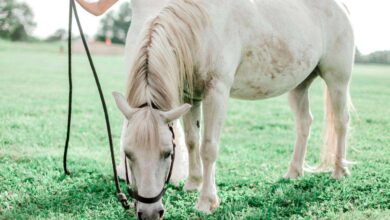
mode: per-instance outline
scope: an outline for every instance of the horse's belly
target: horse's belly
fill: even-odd
[[[308,56],[304,54],[298,55],[292,55],[286,47],[274,47],[271,49],[266,51],[249,49],[246,51],[239,67],[235,75],[234,82],[231,89],[231,97],[235,98],[252,100],[269,98],[281,95],[295,88],[306,79],[318,64],[318,58],[315,56]]]
[[[275,78],[273,79],[264,74],[260,72],[253,72],[243,73],[236,76],[235,80],[230,92],[230,97],[234,98],[250,100],[264,99],[278,96],[292,90],[310,74],[310,70],[303,74],[292,74],[282,78]]]
[[[234,81],[231,91],[231,96],[237,98],[254,100],[267,98],[277,96],[292,90],[306,79],[318,64],[322,55],[322,34],[320,26],[316,20],[311,17],[311,13],[306,6],[304,1],[298,0],[289,2],[281,0],[269,1],[258,0],[254,1],[243,1],[248,4],[243,4],[239,1],[234,1],[236,9],[232,11],[232,17],[236,19],[226,24],[226,27],[233,22],[237,22],[239,44],[240,46],[240,61],[234,77]],[[232,39],[233,34],[226,34],[222,36],[229,36],[229,40]]]

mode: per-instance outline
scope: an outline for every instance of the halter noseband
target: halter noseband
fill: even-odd
[[[175,139],[175,135],[172,124],[168,124],[169,129],[172,135],[172,138],[173,152],[171,156],[171,162],[168,174],[162,190],[161,191],[157,196],[149,198],[139,195],[137,191],[133,190],[130,185],[130,183],[128,171],[128,160],[125,154],[125,168],[126,180],[127,188],[129,196],[133,198],[136,202],[141,202],[147,204],[151,204],[156,202],[160,200],[165,193],[167,189],[167,185],[171,179],[172,173],[175,157],[175,152],[176,146]],[[150,105],[146,103],[142,105],[138,108],[143,108],[149,106],[155,109],[159,108],[153,103]]]

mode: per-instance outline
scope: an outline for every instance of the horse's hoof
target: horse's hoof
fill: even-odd
[[[219,205],[219,201],[218,197],[217,197],[213,199],[201,198],[199,199],[197,203],[196,208],[198,211],[206,214],[210,214],[214,212],[217,207],[218,209]]]
[[[191,178],[189,178],[186,182],[184,188],[185,191],[193,192],[194,191],[200,191],[200,189],[202,182],[199,178],[199,180],[195,180]]]
[[[348,168],[346,167],[336,167],[333,172],[332,174],[332,178],[338,180],[343,178],[344,177],[350,176],[350,172]]]
[[[294,168],[295,169],[289,168],[288,172],[284,175],[284,178],[287,179],[296,179],[303,176],[304,175],[303,168],[302,170],[298,170]]]

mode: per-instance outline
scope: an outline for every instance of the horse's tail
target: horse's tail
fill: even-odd
[[[325,127],[323,143],[321,148],[320,165],[316,168],[320,171],[323,171],[329,168],[334,162],[334,156],[336,152],[337,138],[334,123],[334,116],[332,108],[332,105],[329,92],[327,88],[325,88]]]
[[[331,99],[330,96],[329,91],[326,87],[325,90],[325,129],[322,147],[321,148],[320,164],[317,168],[317,171],[326,171],[333,167],[335,162],[335,158],[337,149],[337,136],[335,128],[334,119],[334,113],[332,107]],[[348,92],[348,111],[354,111],[354,107],[352,103],[349,91]],[[349,163],[346,160],[345,163]]]

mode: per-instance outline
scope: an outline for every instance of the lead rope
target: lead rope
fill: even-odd
[[[72,18],[73,11],[75,16],[75,17],[85,50],[86,51],[90,66],[92,70],[95,81],[99,94],[104,113],[107,131],[107,137],[108,135],[112,163],[117,196],[122,205],[124,209],[129,209],[129,206],[127,198],[120,188],[118,176],[117,175],[115,158],[109,118],[105,101],[101,86],[99,80],[86,40],[84,35],[78,15],[76,7],[74,0],[70,0],[69,10],[68,43],[68,65],[69,87],[69,94],[68,115],[67,132],[63,159],[63,163],[64,171],[66,175],[71,175],[67,168],[67,156],[69,144],[71,122],[72,106],[72,57],[71,49]]]

